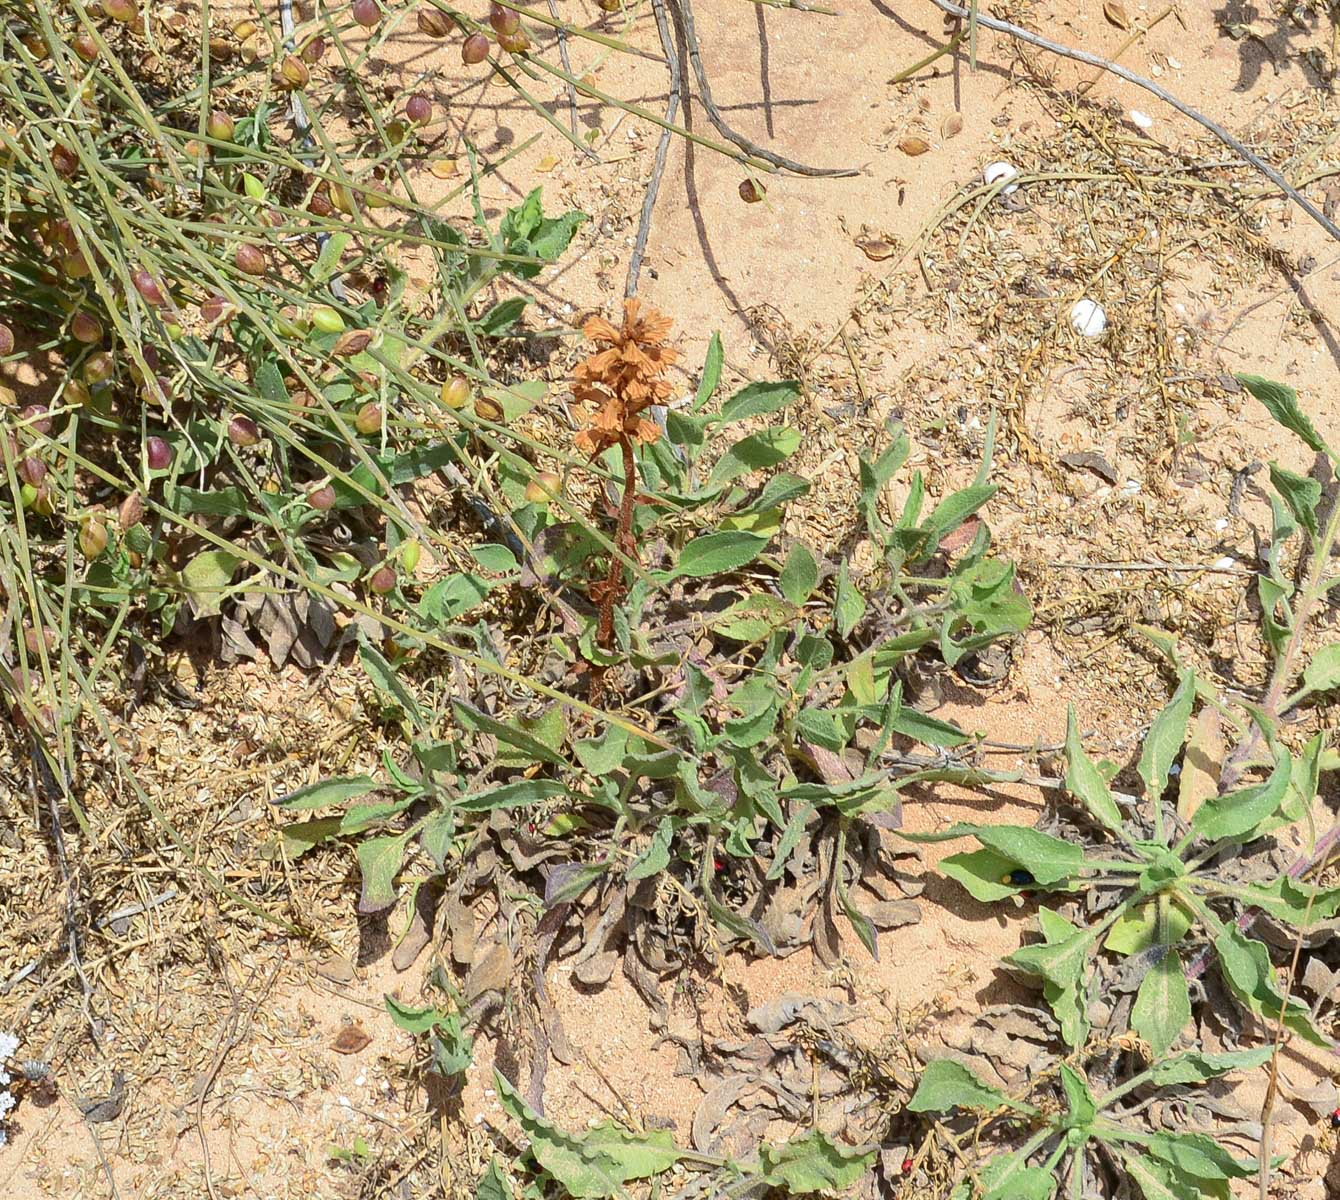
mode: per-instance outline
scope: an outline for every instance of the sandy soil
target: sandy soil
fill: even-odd
[[[873,262],[858,241],[908,248],[949,197],[993,160],[1036,157],[1073,118],[1037,80],[1043,72],[1064,89],[1088,73],[1042,56],[1022,62],[1009,42],[983,31],[978,72],[949,57],[898,87],[888,78],[941,43],[941,17],[931,5],[836,0],[836,18],[718,0],[698,13],[716,99],[732,123],[762,144],[817,165],[859,167],[851,179],[768,178],[764,203],[741,203],[741,168],[709,152],[674,146],[657,208],[640,292],[677,320],[690,376],[711,331],[721,331],[732,371],[743,378],[803,370],[809,385],[803,468],[825,480],[796,525],[823,533],[852,502],[854,451],[877,443],[890,416],[906,420],[937,490],[971,476],[980,435],[957,437],[1011,382],[987,372],[997,321],[979,307],[946,308],[940,287],[953,245],[929,240],[911,258]],[[100,946],[109,1056],[76,1055],[58,1069],[59,1099],[24,1106],[12,1146],[0,1153],[0,1195],[107,1197],[110,1171],[123,1198],[408,1195],[433,1173],[453,1196],[476,1175],[498,1107],[488,1081],[496,1046],[482,1045],[451,1129],[435,1130],[409,1073],[412,1041],[385,1017],[382,995],[418,996],[423,965],[398,973],[359,936],[349,861],[332,854],[315,867],[323,933],[340,952],[319,963],[235,914],[226,923],[183,896],[135,919],[123,935]],[[1241,577],[1226,573],[1183,586],[1144,574],[1054,576],[1056,562],[1138,559],[1203,562],[1252,554],[1248,524],[1263,508],[1250,493],[1240,513],[1228,509],[1233,472],[1254,459],[1299,457],[1262,415],[1216,385],[1180,411],[1192,440],[1175,465],[1133,423],[1107,417],[1106,370],[1063,329],[1049,383],[1034,390],[1025,425],[1042,455],[1096,449],[1113,459],[1117,484],[1009,459],[991,521],[1039,603],[1039,629],[1022,640],[1002,684],[948,692],[937,712],[1004,744],[1058,741],[1071,702],[1106,753],[1122,754],[1164,695],[1165,680],[1129,629],[1135,621],[1167,618],[1208,654],[1239,640]],[[1242,368],[1294,382],[1317,423],[1340,440],[1338,252],[1304,214],[1268,198],[1257,209],[1269,248],[1226,277],[1212,228],[1179,230],[1203,244],[1171,271],[1159,315],[1185,369],[1212,380]],[[189,801],[181,778],[154,788],[176,812],[195,811],[201,840],[236,837],[232,883],[274,871],[254,855],[272,825],[263,800],[336,764],[336,749],[294,725],[292,693],[357,725],[361,701],[348,673],[323,678],[209,667],[203,682],[212,701],[194,715],[151,704],[134,719],[146,773],[171,768],[211,791]],[[931,876],[920,923],[885,935],[879,964],[853,942],[843,978],[801,953],[779,962],[729,957],[718,975],[686,983],[670,1019],[721,1034],[738,1026],[745,1007],[791,992],[855,998],[875,1012],[941,1001],[943,1017],[960,1020],[997,994],[994,959],[1016,947],[1028,926],[1022,915],[987,910]],[[1299,175],[1335,164],[1334,149],[1316,130],[1334,119],[1334,103],[1300,53],[1328,40],[1258,16],[1264,39],[1232,40],[1220,22],[1248,18],[1198,3],[1163,21],[1122,57]],[[592,214],[575,256],[538,282],[533,322],[558,325],[619,298],[657,135],[651,124],[583,99],[578,129],[600,129],[599,164],[586,163],[552,131],[486,181],[485,204],[496,212],[542,183],[551,209],[570,203]],[[580,1124],[601,1113],[663,1120],[684,1136],[703,1093],[694,1078],[675,1076],[676,1046],[658,1039],[647,1008],[621,976],[596,993],[579,989],[559,963],[547,981],[577,1057],[550,1066],[545,1107],[556,1121]],[[409,21],[384,82],[419,80],[446,114],[431,156],[455,156],[465,135],[488,154],[547,128],[507,90],[462,71],[454,47],[417,38]],[[1153,143],[1152,153],[1228,160],[1193,124],[1137,90],[1103,77],[1088,94],[1087,118],[1102,135]],[[80,1027],[76,990],[57,981],[0,995],[0,1027],[23,1023],[34,1056],[61,1049]],[[1092,0],[1014,7],[1060,41],[1110,55],[1128,39]],[[990,801],[943,791],[906,806],[907,826],[927,830],[969,816],[1032,820],[1037,794],[1019,788]],[[661,112],[665,84],[656,67],[573,48],[576,73]],[[117,1120],[87,1126],[71,1097],[109,1092],[113,1062],[128,1074],[127,1102]],[[998,244],[1049,252],[1072,236],[1053,208]],[[1316,1196],[1325,1147],[1302,1159],[1277,1195]],[[1116,330],[1148,320],[1149,296],[1103,294]],[[366,1030],[367,1047],[346,1055],[332,1048],[346,1024]],[[625,36],[652,49],[658,43],[642,9]],[[339,1162],[330,1147],[352,1150],[358,1136],[369,1144],[367,1159]],[[414,181],[427,199],[449,187],[423,170]],[[33,945],[53,934],[43,913],[33,912]],[[914,133],[931,147],[912,157],[898,146]],[[1157,5],[1126,5],[1133,21],[1157,16]],[[569,120],[563,91],[552,89],[555,117]],[[592,18],[585,3],[562,5],[565,16]],[[109,807],[109,838],[127,810]],[[428,1157],[439,1135],[452,1154]]]

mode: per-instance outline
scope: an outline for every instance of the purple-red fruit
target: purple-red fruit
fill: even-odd
[[[150,470],[158,471],[165,470],[171,465],[174,457],[174,452],[170,444],[163,438],[152,434],[145,440],[145,456],[147,465]]]
[[[486,60],[489,53],[490,42],[488,37],[481,32],[475,32],[467,37],[463,42],[461,48],[461,55],[464,65],[476,65]]]

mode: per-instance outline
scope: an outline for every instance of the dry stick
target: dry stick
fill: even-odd
[[[1113,61],[1119,59],[1132,45],[1145,36],[1168,16],[1174,12],[1174,6],[1170,5],[1130,35],[1117,49],[1112,56]],[[1099,70],[1077,88],[1078,95],[1084,95],[1095,86],[1101,77],[1103,71]]]
[[[1275,169],[1224,128],[1200,113],[1157,84],[1117,64],[1090,53],[1059,44],[1018,26],[978,12],[976,19],[981,25],[1057,55],[1099,68],[1147,91],[1202,126],[1268,179],[1324,229],[1331,238],[1340,243],[1340,228]],[[969,11],[945,0],[930,0],[934,5],[949,15],[964,19],[969,17]]]
[[[669,97],[665,119],[657,149],[654,166],[643,205],[639,229],[629,264],[624,297],[630,298],[636,295],[641,268],[644,258],[656,201],[666,165],[672,132],[670,128],[677,114],[682,88],[682,69],[664,7],[665,0],[652,0],[652,6],[670,74]],[[664,427],[665,415],[663,406],[655,406],[658,423]]]
[[[571,74],[572,70],[569,53],[567,31],[560,22],[556,27],[560,59],[563,64],[564,70]],[[578,134],[577,102],[575,86],[569,82],[567,88],[571,129],[575,138]],[[548,0],[549,10],[556,22],[560,21],[556,0]]]
[[[703,64],[695,29],[691,0],[675,0],[675,9],[679,16],[688,56],[698,85],[699,97],[710,120],[720,134],[750,155],[795,174],[812,177],[849,177],[859,175],[859,170],[852,168],[821,168],[808,166],[764,149],[737,132],[727,123],[713,100],[707,75]]]

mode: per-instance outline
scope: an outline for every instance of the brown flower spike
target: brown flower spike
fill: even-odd
[[[635,299],[628,299],[620,327],[598,316],[587,321],[583,331],[586,338],[601,348],[574,368],[574,400],[593,409],[587,424],[576,436],[577,447],[595,458],[605,450],[617,446],[623,455],[624,485],[616,542],[620,555],[636,559],[636,545],[632,528],[638,477],[633,447],[637,444],[650,445],[660,436],[660,426],[643,415],[651,405],[666,403],[671,388],[664,376],[678,358],[678,351],[666,345],[672,326],[671,319]],[[613,644],[613,609],[624,593],[623,565],[618,554],[613,556],[607,577],[594,588],[592,597],[599,605],[598,645],[607,649]]]

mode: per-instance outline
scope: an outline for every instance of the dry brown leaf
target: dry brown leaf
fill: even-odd
[[[1205,801],[1217,795],[1225,748],[1218,710],[1208,706],[1201,710],[1193,726],[1184,756],[1178,796],[1178,815],[1188,822]]]
[[[371,1044],[372,1038],[360,1024],[350,1023],[342,1027],[330,1045],[334,1052],[344,1055],[350,1055],[358,1053]]]
[[[887,241],[877,240],[866,240],[858,243],[867,257],[873,261],[883,261],[893,256],[895,252],[895,247]]]
[[[555,155],[551,154],[547,154],[536,164],[536,171],[543,173],[547,173],[553,170],[559,163],[559,158]]]
[[[1106,18],[1111,24],[1120,29],[1125,30],[1130,29],[1130,20],[1122,4],[1115,0],[1105,0],[1103,11]]]
[[[952,138],[963,130],[963,119],[960,113],[955,112],[946,116],[941,124],[941,133],[944,138]]]
[[[928,152],[931,148],[930,143],[924,138],[918,135],[908,135],[899,141],[898,147],[901,151],[909,156],[918,156]]]
[[[457,174],[458,170],[457,160],[453,158],[435,159],[430,164],[429,170],[436,178],[447,179]]]

